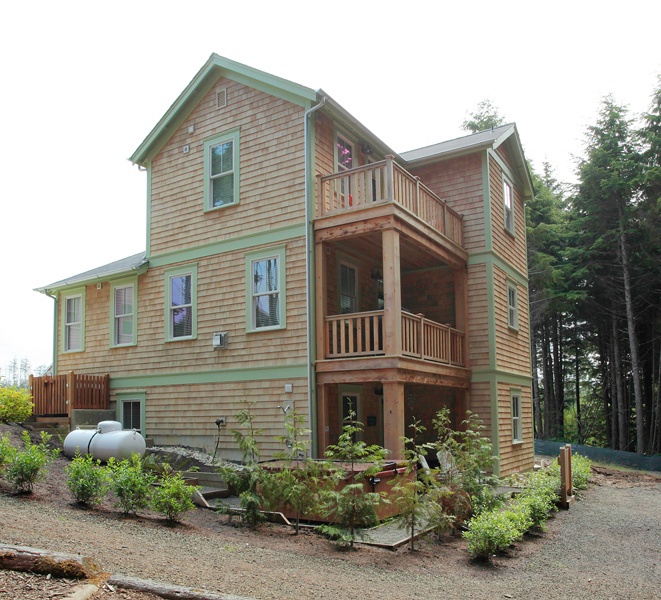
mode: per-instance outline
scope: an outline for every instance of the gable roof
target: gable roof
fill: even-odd
[[[145,167],[163,146],[174,132],[221,77],[225,77],[234,80],[308,108],[317,98],[316,92],[306,87],[212,53],[210,57],[129,159],[133,163]]]
[[[410,166],[417,166],[487,149],[495,150],[502,145],[506,145],[511,152],[514,167],[523,185],[523,190],[525,198],[531,198],[534,194],[531,177],[520,140],[517,128],[515,123],[510,123],[488,130],[453,139],[414,150],[401,153],[401,158]]]
[[[148,267],[148,263],[145,252],[142,252],[67,278],[36,289],[36,291],[46,294],[68,287],[88,284],[113,279],[146,271]]]

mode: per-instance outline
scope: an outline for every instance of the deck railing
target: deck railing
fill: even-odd
[[[388,156],[385,160],[326,176],[318,176],[317,218],[361,209],[379,203],[395,203],[400,205],[458,245],[463,246],[463,217],[446,205],[448,204],[421,182],[419,177],[414,176],[394,162],[393,156]]]
[[[325,358],[349,358],[384,354],[383,310],[326,316],[325,347]],[[463,366],[465,362],[464,350],[465,346],[465,337],[463,333],[449,326],[426,319],[421,315],[402,313],[402,354],[423,360],[459,366]]]
[[[109,375],[92,375],[76,374],[72,371],[62,375],[35,377],[31,376],[29,384],[34,404],[33,415],[69,415],[72,409],[98,409],[105,410],[109,408]]]

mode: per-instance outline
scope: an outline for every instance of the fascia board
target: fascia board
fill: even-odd
[[[129,159],[133,163],[145,167],[164,145],[172,134],[183,122],[221,76],[240,82],[307,108],[316,100],[316,93],[312,89],[225,58],[213,53],[188,85],[167,111]]]
[[[129,276],[138,276],[144,273],[148,270],[149,265],[147,261],[140,265],[97,274],[97,275],[82,277],[74,277],[64,280],[39,288],[33,290],[48,295],[54,292],[58,292],[65,289],[75,287],[80,287],[100,282],[111,281]]]

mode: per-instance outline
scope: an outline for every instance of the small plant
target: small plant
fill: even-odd
[[[162,478],[158,486],[156,486],[152,494],[151,503],[153,509],[164,516],[169,523],[177,523],[186,512],[194,508],[192,496],[198,488],[194,486],[187,485],[179,473],[168,473]]]
[[[91,455],[80,456],[78,452],[71,463],[65,467],[65,471],[68,476],[66,484],[77,503],[93,508],[99,505],[107,493],[109,484],[109,473],[107,469],[101,466],[101,461],[93,459]]]
[[[41,433],[40,443],[32,444],[28,431],[23,431],[22,440],[24,447],[23,451],[12,448],[9,452],[5,477],[19,493],[31,493],[36,482],[43,476],[45,467],[60,453],[59,449],[48,449],[48,442],[52,436],[45,432]]]
[[[32,397],[27,390],[14,387],[0,387],[0,422],[4,423],[13,422],[22,423],[32,415],[33,408]]]
[[[340,546],[354,547],[358,528],[374,525],[377,521],[376,509],[389,501],[384,494],[364,491],[364,484],[379,471],[387,451],[378,445],[369,445],[358,439],[363,429],[362,423],[355,420],[355,412],[350,409],[337,444],[329,446],[326,452],[327,458],[344,462],[346,466],[341,467],[332,475],[338,483],[345,482],[342,487],[330,490],[324,494],[325,502],[324,510],[327,516],[332,516],[344,532],[337,541]],[[371,463],[366,469],[359,471],[355,470],[356,462]]]
[[[8,435],[0,437],[0,475],[4,467],[10,458],[11,452],[13,449]]]
[[[521,539],[527,528],[523,526],[530,522],[523,516],[519,516],[518,511],[500,511],[496,510],[482,513],[469,521],[467,530],[462,534],[468,543],[468,550],[472,557],[487,559],[496,553],[504,551],[517,541]]]
[[[111,475],[110,487],[117,498],[116,507],[121,507],[124,514],[135,513],[139,510],[147,508],[150,504],[153,484],[157,478],[150,472],[143,469],[143,464],[139,455],[134,453],[130,459],[123,460],[118,462],[111,458],[108,465]]]
[[[578,490],[586,490],[591,477],[591,468],[592,462],[588,458],[578,454],[572,454],[572,458],[571,462],[572,468],[572,483],[574,488]]]

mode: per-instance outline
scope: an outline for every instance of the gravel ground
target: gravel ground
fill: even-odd
[[[29,497],[0,493],[0,542],[94,557],[108,572],[246,597],[268,599],[305,598],[364,598],[376,595],[381,599],[442,598],[634,598],[661,598],[661,477],[603,469],[595,474],[595,482],[582,500],[550,520],[547,533],[529,538],[489,566],[469,560],[463,540],[449,536],[440,545],[431,541],[420,542],[418,551],[412,554],[404,547],[395,552],[364,546],[353,552],[341,552],[311,532],[296,536],[282,526],[268,525],[255,532],[229,523],[226,517],[201,508],[186,514],[183,524],[172,528],[150,512],[135,518],[122,517],[108,500],[99,510],[85,511],[73,506],[60,474],[66,461],[63,457],[51,465],[48,478]],[[32,599],[63,597],[60,589],[50,589],[59,582],[36,579],[13,581],[17,574],[0,571],[0,598]],[[144,600],[154,597],[133,591],[104,589],[97,594],[100,599],[127,598]]]

